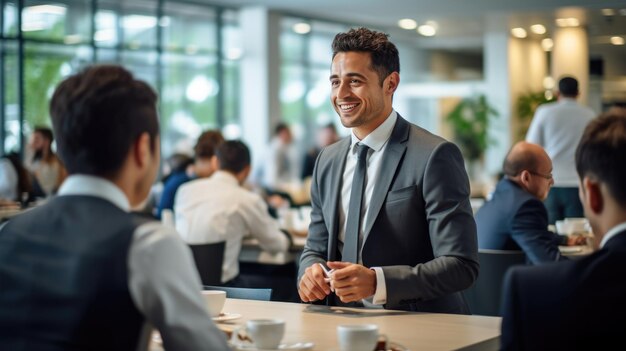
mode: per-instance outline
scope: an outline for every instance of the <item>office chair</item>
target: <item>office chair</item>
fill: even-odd
[[[189,246],[191,249],[197,269],[201,278],[202,284],[207,285],[216,285],[221,283],[221,278],[225,247],[225,241],[207,244],[190,244]]]
[[[513,266],[526,264],[526,255],[521,251],[480,249],[478,255],[480,266],[480,270],[479,275],[473,286],[463,292],[469,305],[471,314],[493,316],[501,316],[500,307],[503,282],[506,271]]]

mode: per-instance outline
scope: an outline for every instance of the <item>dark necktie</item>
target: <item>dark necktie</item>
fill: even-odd
[[[367,169],[367,155],[369,148],[366,144],[357,143],[356,145],[358,158],[357,165],[354,172],[352,183],[346,226],[342,256],[342,261],[347,262],[358,263],[359,236],[361,221],[361,213],[366,171]]]

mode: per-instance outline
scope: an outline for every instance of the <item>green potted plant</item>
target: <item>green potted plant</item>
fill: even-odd
[[[493,143],[488,134],[488,128],[492,117],[497,117],[498,113],[494,108],[489,105],[484,95],[480,95],[475,97],[465,98],[448,114],[446,120],[451,124],[456,142],[460,148],[465,158],[468,163],[473,163],[482,158],[488,146]]]

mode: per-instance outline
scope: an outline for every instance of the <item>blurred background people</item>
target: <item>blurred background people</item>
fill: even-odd
[[[317,132],[316,139],[316,145],[308,150],[304,156],[301,177],[303,181],[312,176],[315,162],[320,151],[325,147],[334,143],[339,140],[339,137],[335,126],[332,122],[319,128]]]
[[[558,245],[577,245],[585,242],[585,238],[581,236],[571,237],[558,235],[548,231],[547,212],[542,201],[547,197],[553,183],[552,172],[552,163],[546,152],[538,145],[525,142],[519,142],[512,147],[505,160],[503,166],[504,178],[499,181],[491,198],[478,211],[475,216],[477,227],[479,249],[485,249],[525,251],[528,261],[534,264],[557,261],[566,257],[560,255]]]
[[[36,196],[41,196],[45,197],[55,194],[63,181],[66,177],[67,173],[63,164],[57,155],[52,151],[53,133],[49,127],[35,127],[26,150],[25,163],[26,168],[30,171],[33,176],[33,187]]]
[[[545,104],[538,107],[536,111],[526,136],[526,141],[543,146],[553,163],[554,185],[545,202],[548,213],[548,222],[552,224],[567,217],[583,217],[583,210],[578,195],[578,181],[574,161],[574,153],[586,125],[594,118],[595,114],[591,109],[578,103],[576,99],[579,94],[578,82],[574,77],[567,76],[560,79],[558,85],[559,90],[557,102]]]
[[[19,201],[28,201],[32,192],[32,188],[29,174],[21,161],[18,153],[12,152],[0,158],[0,200]]]
[[[227,141],[219,146],[213,159],[213,169],[218,169],[211,177],[194,180],[182,185],[177,194],[175,208],[176,228],[186,242],[192,244],[202,244],[226,241],[226,245],[221,279],[222,283],[229,286],[250,287],[252,283],[240,276],[239,259],[243,237],[251,236],[257,239],[262,249],[271,253],[286,252],[290,245],[290,237],[281,231],[277,221],[269,215],[265,201],[257,194],[242,187],[251,170],[249,148],[241,141]],[[266,287],[271,287],[271,278],[267,277]]]
[[[194,150],[194,154],[193,165],[182,160],[179,169],[164,181],[164,186],[157,210],[157,218],[161,218],[161,214],[164,209],[173,210],[177,191],[180,186],[192,179],[197,178],[205,178],[211,176],[215,170],[212,165],[211,160],[215,153],[215,149],[224,142],[224,138],[222,134],[219,130],[206,130],[198,138]]]
[[[283,123],[281,123],[276,126],[273,139],[271,141],[265,159],[262,171],[262,184],[270,194],[284,190],[293,184],[299,182],[299,166],[297,152],[293,144],[293,136],[288,126]]]

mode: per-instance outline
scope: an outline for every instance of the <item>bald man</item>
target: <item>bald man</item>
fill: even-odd
[[[575,245],[583,242],[585,238],[561,236],[547,230],[548,224],[547,211],[542,201],[547,197],[553,183],[552,172],[552,163],[548,155],[541,146],[525,142],[519,142],[513,146],[507,155],[503,165],[504,178],[498,183],[491,200],[481,207],[475,217],[477,226],[479,249],[518,250],[524,251],[530,263],[537,264],[565,259],[559,252],[558,245]]]

